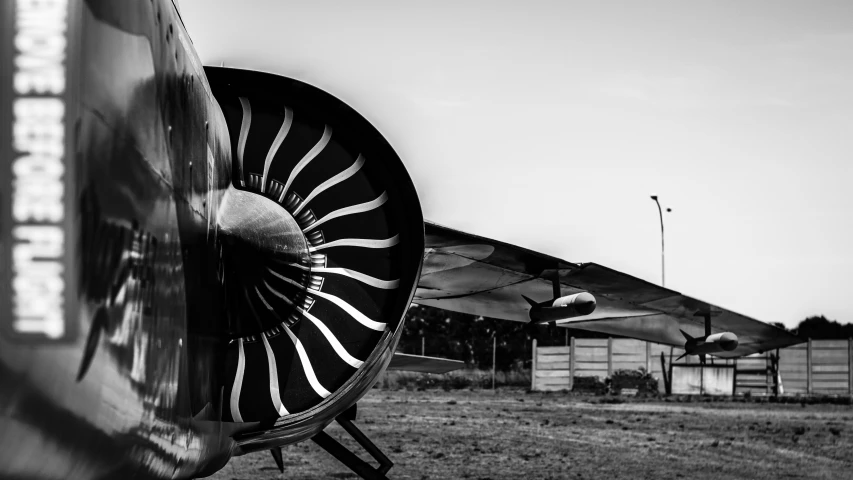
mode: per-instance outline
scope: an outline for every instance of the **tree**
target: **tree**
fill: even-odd
[[[853,337],[853,324],[840,324],[839,322],[827,319],[824,315],[819,316],[812,316],[805,319],[794,329],[794,333],[803,338],[820,339],[847,339]]]

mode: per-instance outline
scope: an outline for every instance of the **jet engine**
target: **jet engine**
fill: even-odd
[[[551,307],[567,307],[571,308],[581,315],[587,315],[591,313],[595,310],[596,304],[595,298],[589,292],[581,292],[576,294],[561,297],[551,302]]]
[[[303,431],[293,427],[287,431],[306,439],[354,403],[368,390],[391,358],[420,273],[424,247],[423,216],[413,184],[394,149],[368,121],[337,98],[301,82],[272,74],[207,66],[206,73],[229,129],[232,160],[232,184],[222,200],[216,224],[227,309],[229,344],[226,357],[223,421],[282,425],[308,417],[319,420]]]
[[[594,311],[596,307],[596,301],[593,295],[587,292],[580,292],[573,294],[560,297],[553,300],[540,303],[535,302],[527,297],[523,297],[531,306],[529,314],[532,323],[546,323],[571,318],[588,315]]]
[[[685,352],[680,358],[687,355],[700,355],[704,364],[704,355],[727,351],[731,351],[736,349],[738,345],[738,338],[733,332],[724,332],[708,335],[701,337],[693,337],[681,330],[682,335],[684,336],[686,341],[684,346]]]

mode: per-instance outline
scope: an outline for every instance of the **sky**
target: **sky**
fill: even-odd
[[[440,224],[547,253],[572,262],[596,262],[658,284],[661,280],[661,233],[657,207],[649,197],[658,194],[665,212],[666,287],[767,322],[782,322],[791,327],[809,315],[821,315],[848,324],[853,318],[853,1],[684,1],[604,2],[405,1],[312,2],[180,0],[181,15],[203,63],[267,71],[309,82],[344,100],[374,124],[401,156],[419,192],[425,217]]]

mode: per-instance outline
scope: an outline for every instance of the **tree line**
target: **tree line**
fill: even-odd
[[[529,367],[532,340],[536,338],[538,346],[566,346],[569,338],[605,338],[609,335],[546,325],[529,325],[517,322],[492,319],[419,305],[414,305],[408,310],[398,350],[403,353],[416,354],[461,360],[471,367],[491,370],[493,340],[496,344],[495,366],[498,370],[505,371]],[[797,327],[788,330],[804,339],[842,339],[853,338],[853,324],[841,324],[821,316],[806,317]],[[777,327],[784,328],[784,325],[776,323]]]
[[[788,330],[804,339],[846,339],[853,338],[853,323],[843,324],[836,321],[827,319],[824,315],[818,316],[811,316],[801,321],[797,327]],[[777,323],[773,324],[781,328],[785,328],[784,325]]]

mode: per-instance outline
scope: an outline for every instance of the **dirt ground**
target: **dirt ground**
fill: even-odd
[[[853,407],[837,405],[771,404],[691,401],[677,398],[651,401],[629,399],[621,403],[606,403],[610,397],[576,397],[563,394],[526,393],[522,390],[474,391],[390,391],[374,389],[359,404],[357,424],[396,464],[389,473],[390,479],[671,479],[781,479],[786,478],[853,479]],[[298,479],[359,478],[311,441],[283,448],[285,474],[279,473],[268,451],[235,458],[212,479]],[[326,431],[353,450],[359,448],[336,423]]]

